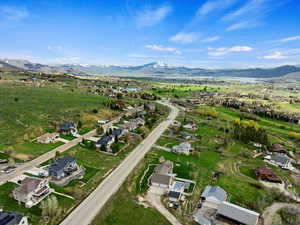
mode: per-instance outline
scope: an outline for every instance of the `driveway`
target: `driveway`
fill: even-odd
[[[162,194],[163,196],[163,191],[161,188],[151,187],[147,193],[146,200],[164,216],[172,225],[182,225],[176,218],[175,216],[168,211],[162,203],[161,200]]]
[[[30,161],[22,164],[23,165],[18,166],[16,170],[8,174],[1,175],[0,178],[0,182],[4,183],[8,181],[12,180],[21,175],[27,171],[32,169],[32,168],[36,167],[42,163],[47,161],[50,159],[55,157],[56,152],[60,152],[61,153],[75,146],[82,141],[83,138],[86,139],[95,135],[96,135],[96,129],[93,130],[83,135],[64,144]]]
[[[266,208],[265,212],[262,215],[262,216],[264,219],[264,225],[272,225],[272,222],[273,218],[277,211],[278,211],[283,208],[290,207],[294,208],[299,208],[300,206],[299,204],[281,203],[275,203],[270,206],[271,207]]]

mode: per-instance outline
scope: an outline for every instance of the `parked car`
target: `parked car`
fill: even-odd
[[[1,172],[9,174],[8,173],[14,172],[13,171],[17,168],[13,166],[9,166],[1,170]]]

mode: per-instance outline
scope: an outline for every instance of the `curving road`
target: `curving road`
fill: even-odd
[[[300,205],[299,204],[283,203],[275,203],[268,207],[267,207],[265,211],[262,215],[262,216],[264,219],[264,225],[272,225],[273,218],[277,211],[278,212],[280,209],[285,208],[295,208],[300,209]]]
[[[115,194],[131,172],[138,164],[142,160],[146,154],[164,132],[172,123],[178,115],[178,109],[168,103],[160,102],[162,104],[168,106],[171,110],[168,118],[160,124],[135,148],[115,170],[107,177],[103,181],[87,198],[70,213],[60,225],[87,225],[91,223],[94,218],[103,207],[108,200]]]

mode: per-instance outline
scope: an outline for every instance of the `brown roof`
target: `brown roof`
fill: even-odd
[[[26,178],[22,181],[20,186],[17,189],[18,192],[26,193],[30,193],[32,191],[37,188],[40,183],[43,182],[43,179],[41,179],[28,177]]]
[[[281,182],[280,178],[276,176],[275,172],[270,168],[262,166],[257,168],[256,168],[255,172],[259,178],[263,180],[267,180],[271,182]]]
[[[288,151],[280,144],[274,144],[272,145],[273,151],[274,152],[285,153]]]
[[[58,133],[48,133],[44,134],[37,138],[39,140],[46,139],[47,138],[51,138],[55,137],[59,135]]]

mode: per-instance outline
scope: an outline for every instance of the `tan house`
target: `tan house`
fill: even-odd
[[[30,177],[26,177],[21,183],[21,185],[13,190],[13,197],[20,203],[25,203],[25,207],[30,208],[35,205],[36,205],[40,202],[46,197],[53,191],[49,186],[49,182],[48,179],[42,179]]]
[[[167,160],[168,161],[165,161],[155,167],[153,175],[151,177],[150,182],[151,180],[151,185],[154,186],[164,188],[170,188],[173,180],[173,176],[172,174],[173,168],[173,164],[171,161]]]
[[[39,143],[46,144],[53,143],[57,141],[57,138],[59,138],[59,133],[48,133],[44,134],[41,136],[37,138],[37,142]]]

